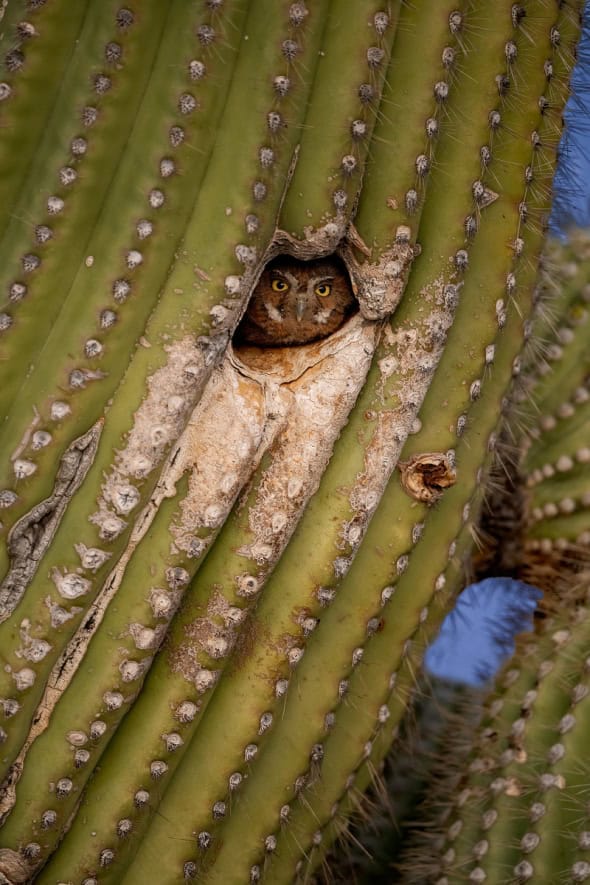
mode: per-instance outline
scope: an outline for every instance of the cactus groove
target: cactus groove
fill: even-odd
[[[0,85],[0,195],[2,414],[0,429],[0,621],[1,829],[0,876],[7,882],[76,883],[307,881],[324,858],[397,735],[424,648],[463,585],[514,380],[529,357],[535,282],[563,108],[579,25],[580,2],[451,0],[429,3],[329,0],[267,4],[259,0],[169,0],[155,4],[29,0],[6,7],[0,40],[5,79]],[[588,541],[583,346],[585,268],[575,265],[568,276],[565,316],[551,381],[534,367],[518,390],[542,404],[539,430],[529,420],[524,472],[528,479],[525,546],[531,553]],[[360,310],[326,340],[290,348],[253,348],[231,341],[266,261],[282,253],[304,260],[336,253],[349,273]],[[555,388],[567,381],[570,410],[564,410]]]

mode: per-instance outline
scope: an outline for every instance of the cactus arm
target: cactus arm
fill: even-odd
[[[538,822],[536,828],[530,828],[539,838],[539,845],[533,855],[524,849],[518,861],[533,862],[535,874],[542,878],[550,878],[557,867],[563,874],[567,871],[574,881],[590,874],[590,865],[588,859],[588,817],[582,804],[587,782],[584,772],[571,761],[583,759],[590,722],[590,711],[587,703],[579,704],[578,697],[589,689],[588,678],[577,673],[571,699],[566,712],[552,733],[555,743],[547,750],[550,772],[558,783],[566,783],[567,793],[557,788],[545,794],[546,815],[544,820]],[[575,723],[568,728],[569,722],[567,717],[573,717]],[[527,848],[531,841],[528,835],[523,847]],[[554,761],[555,757],[561,755],[561,759]]]
[[[515,876],[527,881],[538,874],[543,882],[574,869],[577,836],[585,826],[576,797],[583,786],[575,755],[587,716],[587,676],[582,674],[579,663],[586,658],[588,635],[587,618],[556,621],[550,618],[536,642],[537,647],[525,662],[516,661],[502,678],[488,710],[496,709],[493,720],[484,721],[487,730],[479,739],[479,746],[472,754],[471,774],[464,781],[461,805],[455,803],[442,852],[442,871],[452,883],[458,881],[468,872],[473,879],[485,873],[486,881],[499,882]],[[527,691],[524,671],[534,679]]]
[[[525,455],[525,471],[531,471],[538,467],[538,459],[549,445],[557,439],[568,425],[578,399],[568,404],[568,398],[576,398],[580,387],[580,405],[584,403],[584,380],[589,368],[586,351],[581,343],[585,338],[585,330],[588,320],[588,274],[587,233],[572,231],[568,245],[564,245],[549,238],[544,251],[544,269],[539,282],[532,337],[537,344],[526,364],[526,394],[534,400],[536,413],[531,416]],[[566,422],[558,429],[557,425],[562,419]]]
[[[506,780],[506,784],[490,796],[491,800],[489,807],[498,813],[497,821],[490,833],[490,844],[485,863],[492,869],[497,868],[499,875],[508,875],[519,860],[521,839],[530,828],[530,824],[524,812],[516,826],[516,839],[514,838],[510,813],[506,813],[514,803],[513,799],[524,806],[523,811],[537,799],[541,798],[538,792],[539,786],[532,784],[533,792],[519,800],[518,791],[520,780],[520,765],[516,759],[507,763],[501,774]],[[540,684],[532,712],[531,721],[524,724],[524,739],[529,725],[533,725],[535,736],[535,748],[528,751],[540,761],[539,775],[548,752],[555,739],[555,733],[549,724],[555,715],[558,719],[566,712],[569,705],[566,686],[572,681],[571,667],[563,660],[557,663],[556,676],[560,676],[564,686],[555,683],[552,678],[545,680]],[[514,754],[508,750],[506,758],[510,759]],[[516,779],[515,787],[510,789],[509,784]],[[582,649],[570,649],[574,654]]]
[[[529,551],[550,553],[554,550],[569,550],[575,556],[581,556],[589,537],[587,465],[590,459],[587,430],[589,409],[586,382],[588,367],[584,342],[588,317],[584,294],[587,276],[587,261],[584,254],[584,238],[579,235],[570,248],[562,248],[561,264],[546,273],[545,292],[538,305],[538,318],[532,334],[544,334],[542,352],[529,368],[526,393],[531,401],[521,469],[527,484],[527,510],[526,545]],[[552,309],[554,332],[546,328],[547,321],[543,315],[548,309]],[[559,258],[555,245],[548,255],[555,261]],[[555,285],[560,286],[558,299],[553,292]]]
[[[590,361],[587,353],[585,327],[586,317],[582,313],[580,327],[575,330],[571,340],[561,345],[558,340],[548,347],[547,360],[551,370],[535,387],[535,398],[545,412],[551,414],[563,403],[563,393],[559,392],[565,389],[574,389],[582,383],[590,370]],[[563,338],[567,341],[565,328],[562,333]]]
[[[446,847],[451,849],[444,862],[452,867],[456,858],[466,851],[471,855],[473,846],[486,839],[489,831],[498,821],[496,810],[489,805],[494,801],[495,792],[487,789],[490,778],[489,769],[496,770],[500,759],[514,756],[514,740],[510,730],[504,726],[504,716],[514,721],[523,715],[536,716],[535,705],[538,689],[545,675],[541,665],[542,655],[551,653],[553,646],[546,635],[539,645],[528,642],[523,648],[523,666],[510,664],[498,680],[494,693],[489,699],[473,751],[467,760],[473,779],[473,785],[468,786],[460,771],[456,771],[453,786],[457,796],[464,805],[473,794],[473,787],[480,793],[485,792],[486,800],[480,809],[470,809],[464,820],[459,820],[460,814],[450,813],[443,803],[441,814],[445,819],[444,823]],[[411,869],[412,858],[408,857],[405,864]],[[470,858],[470,865],[476,866],[475,858]],[[496,785],[499,791],[505,784],[500,782]]]
[[[559,410],[557,416],[550,416],[552,427],[546,432],[540,432],[536,445],[527,452],[525,464],[526,472],[532,476],[531,486],[541,482],[544,475],[543,469],[547,464],[551,468],[544,471],[549,474],[546,479],[555,479],[556,482],[568,480],[576,463],[580,465],[585,464],[585,451],[587,439],[584,430],[590,416],[590,408],[585,400],[587,393],[585,386],[579,385],[568,398],[565,390],[562,405],[566,407]]]
[[[588,513],[588,464],[590,460],[587,431],[589,410],[587,384],[588,366],[585,343],[588,315],[586,293],[588,270],[586,236],[581,233],[572,237],[571,246],[548,245],[547,266],[538,301],[533,337],[541,340],[540,352],[532,354],[526,372],[526,387],[522,397],[527,423],[521,468],[527,486],[525,546],[533,556],[547,554],[584,559],[590,525]]]

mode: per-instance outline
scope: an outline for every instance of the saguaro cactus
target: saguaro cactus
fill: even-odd
[[[586,572],[576,601],[572,593],[568,601],[573,611],[546,618],[532,640],[528,637],[501,676],[487,704],[462,776],[447,772],[439,793],[430,797],[430,811],[436,810],[441,833],[435,837],[432,826],[406,858],[407,875],[399,879],[405,882],[490,882],[495,883],[541,881],[586,882],[590,877],[587,789],[587,765],[583,757],[588,725],[588,644],[587,589],[588,577]],[[448,736],[445,752],[450,753],[453,739]]]
[[[4,169],[2,180],[2,360],[2,570],[0,635],[3,760],[1,873],[11,882],[249,881],[290,882],[317,867],[395,734],[424,644],[461,587],[507,395],[527,338],[555,153],[579,23],[578,1],[391,3],[319,0],[309,3],[215,0],[149,4],[28,0],[4,8],[5,79],[0,88]],[[348,270],[359,310],[329,338],[298,347],[252,348],[231,341],[265,263],[285,253],[303,261],[335,253]]]

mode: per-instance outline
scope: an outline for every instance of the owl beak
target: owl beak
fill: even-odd
[[[296,318],[299,323],[304,316],[306,305],[306,299],[307,297],[306,292],[298,295],[296,302]]]

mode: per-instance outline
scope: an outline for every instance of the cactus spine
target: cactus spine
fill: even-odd
[[[206,0],[189,9],[175,0],[145,10],[134,4],[79,4],[62,39],[76,51],[50,51],[62,3],[22,3],[36,35],[9,54],[1,112],[12,130],[21,126],[38,82],[44,43],[55,64],[16,166],[20,184],[7,187],[3,272],[9,297],[2,333],[9,367],[1,465],[5,572],[2,595],[3,796],[4,875],[48,881],[259,881],[287,882],[308,875],[340,829],[347,809],[391,744],[424,646],[461,585],[506,394],[524,344],[559,124],[578,26],[577,5],[528,0],[525,18],[512,3],[391,4],[387,12],[373,0],[277,4]],[[346,264],[359,300],[359,314],[325,343],[259,354],[232,347],[230,340],[266,259],[283,251],[304,259],[337,251]],[[36,218],[34,234],[20,218],[25,210]],[[59,181],[45,208],[35,201]]]
[[[513,395],[509,424],[521,457],[512,466],[511,487],[520,487],[525,508],[516,545],[520,552],[516,570],[547,591],[533,636],[522,637],[514,658],[507,664],[485,702],[482,719],[475,728],[470,711],[448,728],[439,748],[440,758],[432,763],[431,787],[420,816],[424,820],[395,861],[403,883],[434,882],[446,885],[456,882],[586,881],[590,876],[584,795],[586,775],[582,749],[587,727],[588,546],[583,526],[587,502],[588,474],[583,433],[588,361],[584,343],[587,312],[588,234],[574,231],[567,246],[554,242],[547,243],[538,280],[530,348]]]

